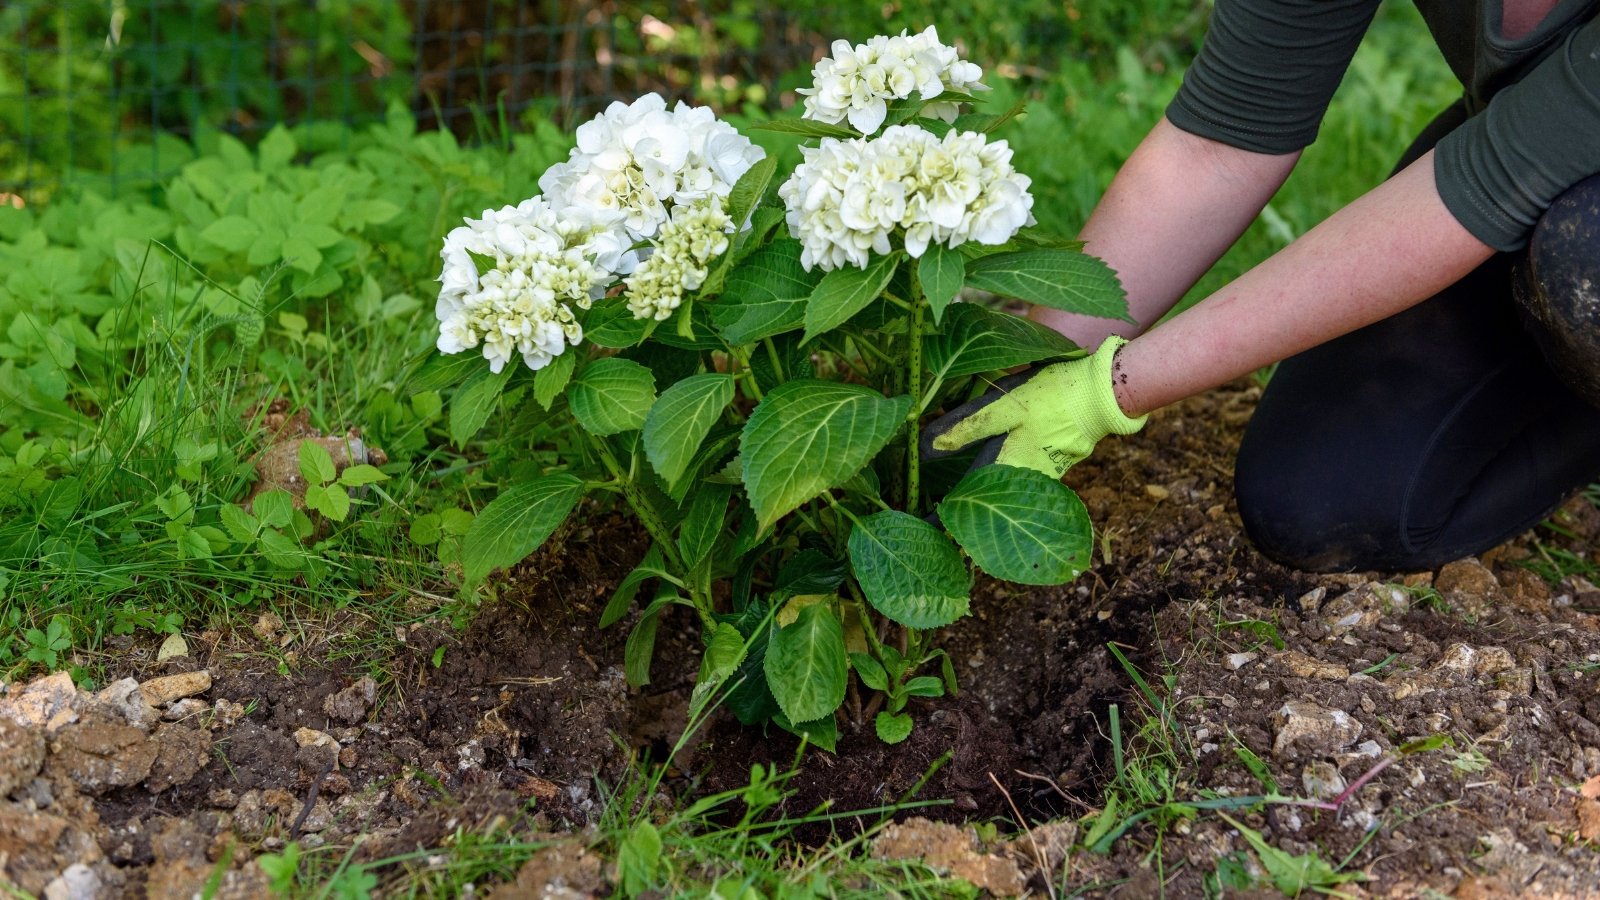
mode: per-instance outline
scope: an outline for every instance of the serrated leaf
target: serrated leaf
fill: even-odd
[[[1087,315],[1133,322],[1128,312],[1125,293],[1115,273],[1101,260],[1087,254],[1068,250],[1040,248],[992,255],[968,262],[966,282],[968,286],[1055,309]]]
[[[740,429],[731,426],[726,428],[714,430],[703,442],[685,470],[685,477],[679,479],[676,484],[668,486],[668,496],[676,503],[682,503],[697,481],[695,476],[722,459],[733,447],[740,434]],[[724,482],[731,484],[740,483],[737,476]]]
[[[598,346],[614,349],[624,349],[638,345],[654,332],[660,323],[652,318],[636,318],[622,298],[616,298],[595,303],[583,318],[584,337]]]
[[[728,197],[727,212],[734,224],[735,230],[742,229],[749,215],[756,207],[765,193],[776,171],[777,161],[776,156],[767,156],[757,162],[739,178],[732,188]]]
[[[293,511],[292,497],[288,492],[281,489],[273,489],[262,493],[254,498],[251,505],[255,515],[263,525],[282,529],[290,524]]]
[[[303,568],[308,559],[303,547],[293,540],[275,529],[269,528],[262,531],[258,538],[258,546],[261,553],[270,563],[281,568],[293,570]]]
[[[687,377],[666,389],[651,407],[644,421],[642,437],[647,459],[670,488],[679,481],[735,394],[732,375],[710,373]]]
[[[558,473],[516,485],[504,491],[478,513],[464,540],[462,558],[466,580],[470,583],[477,583],[494,568],[513,565],[537,549],[568,516],[583,494],[584,483],[571,474]]]
[[[780,712],[774,714],[773,721],[785,730],[799,737],[805,738],[810,745],[829,752],[835,752],[838,738],[837,721],[832,714],[819,719],[805,722],[792,722]]]
[[[514,365],[507,364],[498,374],[486,368],[479,368],[470,375],[460,389],[451,397],[449,405],[449,429],[452,442],[458,447],[462,447],[481,430],[497,407],[499,398],[514,371]]]
[[[1055,479],[1031,469],[995,464],[974,469],[937,505],[940,519],[980,569],[996,577],[1023,584],[1050,585],[1068,582],[1088,567],[1092,548],[1092,526],[1083,504],[1075,493]]]
[[[875,731],[880,740],[887,744],[897,744],[908,738],[913,729],[913,721],[907,713],[892,713],[885,711],[880,711],[875,718]]]
[[[654,377],[648,368],[630,360],[611,357],[590,362],[568,388],[568,400],[572,413],[582,427],[594,435],[602,437],[641,428],[655,399]]]
[[[765,657],[764,668],[770,688],[785,716],[792,722],[807,722],[831,715],[844,700],[848,668],[842,625],[827,603],[815,603],[802,608],[793,623],[778,629],[771,635]]]
[[[341,522],[347,518],[351,507],[350,498],[343,487],[334,484],[325,486],[319,485],[311,485],[307,487],[305,495],[306,506],[320,513],[330,520]]]
[[[298,468],[301,475],[309,485],[323,485],[334,481],[337,476],[336,467],[328,450],[315,440],[302,439],[298,447]]]
[[[788,597],[797,595],[831,593],[843,582],[847,574],[847,565],[816,549],[801,549],[783,565],[776,576],[773,592],[776,597]]]
[[[899,253],[890,253],[871,260],[865,268],[846,267],[828,272],[817,285],[807,303],[804,311],[805,341],[827,332],[843,324],[873,301],[879,298],[891,280],[900,261]]]
[[[703,484],[696,493],[680,527],[678,542],[684,568],[692,570],[708,557],[724,529],[728,504],[733,492],[733,485],[719,484]]]
[[[808,273],[801,264],[801,244],[797,241],[785,238],[776,240],[742,260],[728,273],[721,296],[711,307],[712,320],[724,339],[731,344],[750,343],[800,327],[804,321],[807,302],[824,274],[819,270]]]
[[[890,619],[909,628],[924,629],[946,626],[968,613],[972,577],[957,548],[937,528],[918,517],[895,510],[884,510],[857,521],[848,538],[848,549],[854,573],[870,605]]]
[[[219,510],[219,518],[224,528],[232,539],[237,543],[246,544],[253,542],[260,527],[258,519],[238,506],[231,504],[223,504]]]
[[[798,135],[808,137],[831,137],[845,140],[861,137],[860,133],[848,127],[806,119],[776,119],[746,126],[749,130]]]
[[[555,399],[561,395],[569,383],[576,364],[576,353],[569,352],[558,355],[543,368],[534,373],[533,396],[543,409],[549,410]]]
[[[903,423],[911,402],[911,397],[886,398],[873,389],[859,385],[805,379],[788,382],[766,395],[745,425],[740,442],[743,481],[759,520],[759,530],[764,533],[776,520],[822,492],[840,484],[871,460]]]
[[[927,368],[939,378],[952,378],[1002,369],[1051,358],[1078,354],[1079,348],[1062,334],[1032,321],[974,304],[963,303],[952,306],[941,332],[925,337],[924,356]]]
[[[856,652],[849,655],[852,665],[863,684],[871,690],[880,691],[888,691],[888,678],[883,666],[869,655],[864,653]]]
[[[918,277],[936,325],[941,322],[945,309],[959,293],[965,280],[966,270],[965,259],[959,252],[931,242],[918,262]]]
[[[348,487],[358,487],[387,481],[390,477],[374,466],[366,464],[358,464],[346,468],[339,476],[338,483]]]

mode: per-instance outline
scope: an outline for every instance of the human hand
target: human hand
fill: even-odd
[[[1114,393],[1112,365],[1116,352],[1126,341],[1113,335],[1091,356],[1036,368],[1001,380],[994,389],[935,420],[922,433],[922,454],[926,460],[949,456],[978,441],[989,438],[974,465],[995,463],[1031,468],[1058,478],[1072,465],[1087,457],[1101,438],[1109,434],[1131,434],[1143,427],[1147,417],[1130,418],[1121,411]]]

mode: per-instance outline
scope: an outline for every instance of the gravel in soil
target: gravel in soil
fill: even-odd
[[[858,722],[844,721],[838,754],[808,753],[785,812],[872,807],[909,797],[950,801],[920,810],[874,848],[883,859],[916,856],[1001,895],[1043,888],[1043,871],[1068,887],[1114,896],[1199,896],[1221,864],[1272,883],[1242,826],[1288,856],[1312,855],[1368,877],[1346,893],[1585,896],[1600,880],[1600,590],[1576,575],[1551,586],[1525,566],[1543,547],[1533,536],[1435,572],[1304,575],[1265,561],[1244,540],[1231,497],[1232,453],[1258,391],[1243,383],[1179,405],[1068,473],[1098,526],[1098,565],[1072,586],[1029,590],[980,578],[969,617],[944,635],[963,685],[961,697],[913,703],[917,727],[906,744],[886,748]],[[188,653],[155,664],[154,642],[112,646],[109,686],[90,696],[59,675],[0,694],[0,871],[24,891],[55,896],[174,896],[202,889],[226,856],[218,896],[257,896],[266,880],[253,858],[296,839],[306,846],[359,844],[362,861],[436,845],[457,829],[494,826],[541,836],[583,829],[601,809],[595,783],[617,783],[637,756],[660,757],[680,736],[699,640],[691,616],[667,617],[659,633],[653,684],[630,690],[621,672],[627,622],[603,632],[594,626],[612,587],[644,551],[643,537],[620,517],[598,511],[503,580],[465,632],[428,619],[397,633],[384,657],[373,660],[368,623],[347,612],[313,628],[265,612],[253,627],[190,637]],[[1277,793],[1326,805],[1385,759],[1392,762],[1333,810],[1286,804],[1188,816],[1133,825],[1102,854],[1066,849],[1085,832],[1063,822],[998,848],[951,824],[1009,814],[1013,804],[1030,820],[1077,819],[1089,829],[1107,793],[1120,790],[1109,741],[1109,706],[1120,707],[1125,759],[1159,774],[1175,800]],[[791,763],[795,739],[717,720],[675,761],[671,787],[686,794],[742,784],[753,762]],[[531,860],[522,882],[579,884],[578,895],[604,890],[611,871],[573,844]],[[1560,511],[1565,536],[1537,536],[1586,555],[1600,536],[1600,514],[1580,500]],[[1155,709],[1107,647],[1114,642],[1151,688]],[[1400,753],[1430,735],[1448,739],[1423,752]]]

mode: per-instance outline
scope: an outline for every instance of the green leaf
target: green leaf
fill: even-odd
[[[413,543],[424,546],[430,546],[436,544],[442,538],[441,519],[437,513],[428,513],[414,518],[408,528],[408,537]]]
[[[598,346],[614,349],[625,349],[641,343],[661,324],[652,318],[636,319],[622,298],[596,302],[583,318],[584,336]]]
[[[360,464],[347,467],[339,476],[338,483],[347,487],[358,487],[387,481],[390,477],[374,466],[366,464]]]
[[[781,598],[797,595],[831,593],[842,583],[847,573],[847,568],[844,563],[820,551],[808,548],[800,550],[783,565],[775,580],[774,595]]]
[[[535,399],[543,409],[549,410],[557,397],[563,393],[570,380],[575,367],[577,354],[570,352],[558,355],[543,368],[535,372],[533,394]]]
[[[944,693],[944,687],[939,678],[931,676],[918,676],[907,681],[905,685],[905,693],[910,696],[933,698],[941,697]]]
[[[807,272],[801,264],[801,246],[798,241],[782,238],[751,254],[729,272],[720,298],[710,307],[713,322],[724,339],[731,344],[750,343],[798,328],[803,324],[808,300],[823,277],[822,271]]]
[[[819,719],[805,722],[792,722],[780,712],[773,716],[773,721],[785,730],[797,736],[805,738],[810,744],[828,752],[835,752],[838,738],[837,722],[832,714]]]
[[[568,516],[583,494],[584,482],[570,474],[558,473],[516,485],[503,491],[477,515],[464,541],[462,559],[468,583],[477,583],[494,568],[513,565],[537,549]]]
[[[654,376],[647,367],[615,356],[592,361],[569,386],[568,395],[571,411],[581,426],[594,435],[601,437],[641,428],[655,399]]]
[[[889,690],[887,674],[881,664],[866,653],[850,653],[849,658],[862,683],[871,690],[884,691]]]
[[[296,141],[285,126],[280,124],[273,127],[261,142],[258,149],[260,172],[271,173],[286,167],[293,159],[297,152]]]
[[[698,681],[703,684],[709,681],[722,682],[735,672],[744,659],[746,638],[732,623],[717,623],[702,659],[702,665]]]
[[[328,450],[315,440],[303,439],[300,443],[298,449],[299,472],[308,484],[315,486],[327,484],[334,481],[337,476],[335,465]]]
[[[479,368],[471,374],[459,390],[450,398],[449,429],[452,441],[458,447],[462,447],[481,430],[497,407],[499,398],[515,369],[515,365],[508,364],[497,374],[486,368]]]
[[[676,503],[682,503],[693,486],[698,483],[695,476],[722,460],[733,447],[740,434],[739,428],[730,426],[716,429],[704,441],[685,470],[685,476],[676,483],[668,486],[668,496]],[[738,478],[729,481],[729,483],[738,483]]]
[[[660,547],[653,544],[640,562],[618,585],[602,613],[599,624],[601,628],[606,628],[620,620],[627,612],[642,585],[652,578],[669,577],[670,573],[664,566]]]
[[[277,528],[287,527],[291,522],[293,510],[292,497],[288,492],[281,489],[274,489],[262,493],[253,499],[252,508],[262,525]]]
[[[968,286],[1055,309],[1087,315],[1133,322],[1128,312],[1125,292],[1115,274],[1102,260],[1084,253],[1058,249],[1031,249],[988,256],[968,262],[966,282]]]
[[[973,469],[937,507],[941,520],[979,568],[996,577],[1023,584],[1050,585],[1068,582],[1088,567],[1092,546],[1092,525],[1079,497],[1059,481],[1032,469],[995,464]]]
[[[258,538],[258,547],[262,554],[270,563],[283,569],[298,570],[304,568],[308,560],[304,548],[295,541],[273,528],[267,528],[261,532]]]
[[[959,293],[966,277],[966,265],[964,257],[958,252],[937,243],[930,243],[918,263],[918,276],[923,291],[928,300],[935,324],[939,324],[946,308]]]
[[[223,526],[234,541],[241,544],[248,544],[253,542],[260,528],[260,523],[257,518],[236,505],[224,503],[219,510],[219,517]]]
[[[305,498],[306,506],[320,513],[327,518],[334,521],[344,521],[348,516],[351,506],[351,501],[345,489],[337,484],[330,485],[311,485],[307,487]]]
[[[261,234],[261,228],[254,221],[242,216],[224,216],[214,221],[200,232],[200,238],[232,253],[244,253]]]
[[[840,484],[871,460],[903,423],[911,402],[911,397],[886,398],[870,388],[859,385],[803,379],[789,382],[768,394],[746,423],[740,443],[744,483],[759,520],[760,531],[765,532],[776,520],[822,492]]]
[[[792,722],[807,722],[831,715],[844,700],[848,667],[842,626],[826,601],[804,606],[795,621],[772,634],[764,661],[764,668],[770,688],[785,716]]]
[[[897,744],[905,740],[910,734],[913,729],[913,723],[911,717],[905,713],[892,713],[883,711],[878,713],[875,719],[875,729],[879,739],[888,744]]]
[[[805,337],[807,341],[844,323],[880,296],[891,280],[900,260],[900,253],[891,253],[871,260],[864,269],[846,267],[828,272],[817,285],[806,305],[804,315]]]
[[[775,173],[777,165],[777,157],[769,155],[754,164],[733,186],[728,198],[727,211],[734,223],[735,229],[742,229],[746,221],[765,193]]]
[[[1010,108],[1003,113],[996,115],[976,113],[970,113],[959,116],[953,124],[955,129],[963,131],[977,131],[985,133],[992,133],[1007,122],[1025,111],[1026,103],[1025,99],[1018,99]]]
[[[662,840],[655,826],[647,820],[642,820],[634,825],[621,845],[618,854],[618,870],[624,893],[630,896],[636,896],[655,886],[657,869],[662,851]]]
[[[644,420],[642,439],[646,454],[651,464],[670,488],[679,481],[734,395],[733,377],[725,374],[709,373],[688,377],[669,387],[651,407]]]
[[[797,135],[808,137],[831,137],[841,139],[850,139],[861,137],[860,133],[849,127],[805,119],[775,119],[769,121],[747,125],[748,130]]]
[[[658,586],[657,596],[643,612],[631,631],[625,645],[624,666],[626,681],[630,686],[639,687],[650,683],[650,666],[653,659],[654,646],[661,612],[678,599],[673,585],[664,583]]]
[[[698,566],[711,552],[724,529],[728,503],[733,493],[733,485],[719,484],[703,484],[695,495],[680,527],[678,542],[684,566],[691,570]]]
[[[849,534],[848,548],[853,570],[867,600],[889,619],[911,628],[924,629],[946,626],[968,613],[972,576],[957,549],[940,530],[918,517],[896,510],[884,510],[858,521]]]
[[[939,378],[950,378],[998,370],[1046,359],[1078,354],[1079,348],[1059,332],[1029,320],[974,304],[963,303],[952,306],[941,332],[926,337],[924,347],[927,368]]]
[[[1278,890],[1287,896],[1298,897],[1309,892],[1320,892],[1344,882],[1365,879],[1361,872],[1338,872],[1314,851],[1300,855],[1293,855],[1272,846],[1256,831],[1219,811],[1218,815],[1236,829],[1251,845]]]

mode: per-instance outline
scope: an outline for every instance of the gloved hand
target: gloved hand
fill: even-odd
[[[948,413],[926,427],[922,435],[922,456],[931,460],[950,455],[984,438],[990,438],[974,464],[980,466],[995,462],[1034,469],[1058,478],[1072,465],[1087,457],[1101,438],[1109,434],[1129,434],[1142,429],[1147,417],[1129,418],[1120,409],[1114,395],[1112,365],[1115,354],[1126,341],[1113,335],[1091,356],[1036,368],[1001,380],[994,389]]]

